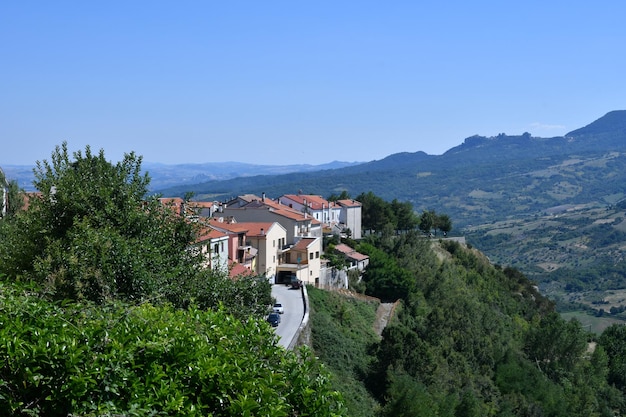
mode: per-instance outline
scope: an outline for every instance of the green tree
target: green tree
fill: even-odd
[[[423,233],[429,234],[434,227],[436,223],[436,213],[432,210],[428,211],[424,210],[419,219],[419,228]]]
[[[341,200],[346,200],[351,199],[350,195],[346,190],[342,190],[342,192],[338,195],[334,194],[334,193],[329,196],[327,200],[331,202],[335,202]]]
[[[395,216],[396,222],[396,230],[400,230],[405,231],[412,230],[418,225],[419,221],[418,217],[414,213],[412,204],[409,202],[401,202],[394,198],[391,203],[391,209]]]
[[[362,203],[362,228],[368,230],[374,230],[378,232],[382,232],[387,227],[394,229],[397,222],[389,204],[371,191],[367,193],[362,193],[355,199]]]
[[[587,348],[587,337],[579,321],[573,320],[567,322],[561,318],[557,312],[550,312],[528,334],[525,349],[529,357],[550,377],[556,380],[564,373],[571,372]]]
[[[452,228],[452,222],[449,216],[445,214],[441,214],[436,217],[436,223],[435,228],[439,230],[445,234],[449,233]]]
[[[42,284],[48,293],[58,298],[87,299],[100,302],[112,298],[121,298],[138,301],[154,297],[162,297],[196,276],[197,264],[187,249],[194,236],[193,228],[181,217],[162,207],[155,198],[147,198],[149,177],[141,172],[141,158],[132,153],[125,155],[123,161],[116,164],[106,161],[103,149],[96,156],[87,145],[84,154],[79,151],[71,159],[65,142],[53,152],[51,161],[36,162],[34,186],[41,192],[41,198],[33,199],[31,206],[3,228],[0,253],[5,261],[0,268],[9,277],[23,276]]]
[[[626,393],[626,326],[619,324],[614,324],[603,331],[598,343],[604,350],[608,358],[608,381]]]

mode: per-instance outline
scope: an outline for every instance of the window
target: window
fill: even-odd
[[[314,257],[314,255],[312,251],[309,255],[310,260],[312,260]]]
[[[273,247],[276,247],[276,240],[273,240]]]
[[[316,251],[315,256],[316,260],[317,259],[321,256],[320,255],[319,251]]]
[[[219,252],[219,246],[216,242],[215,244],[214,247],[214,253],[218,254],[217,253]]]

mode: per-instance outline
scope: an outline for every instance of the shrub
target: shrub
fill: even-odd
[[[241,321],[222,311],[202,311],[192,306],[188,310],[145,304],[134,306],[120,302],[103,305],[51,302],[30,294],[28,289],[0,284],[0,356],[5,359],[0,366],[0,409],[7,415],[57,416],[135,415],[234,416],[342,415],[340,395],[331,390],[327,374],[305,349],[300,355],[282,350],[268,325],[260,320]]]

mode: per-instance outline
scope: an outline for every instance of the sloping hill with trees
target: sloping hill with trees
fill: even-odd
[[[626,336],[623,325],[611,327],[599,338],[588,332],[576,321],[566,321],[557,314],[552,302],[542,296],[525,276],[515,269],[495,267],[480,253],[452,241],[428,240],[415,232],[399,235],[372,235],[358,246],[358,251],[369,254],[371,262],[360,286],[366,294],[384,299],[399,299],[401,303],[393,319],[384,330],[381,339],[376,338],[372,324],[373,308],[366,301],[311,289],[313,350],[335,375],[335,386],[344,392],[350,416],[613,416],[626,414],[626,388],[623,377]]]

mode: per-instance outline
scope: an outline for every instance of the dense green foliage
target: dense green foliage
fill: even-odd
[[[360,382],[379,404],[379,411],[361,415],[396,416],[610,416],[626,414],[626,392],[623,387],[623,334],[616,331],[599,340],[595,349],[588,350],[593,337],[576,321],[565,322],[554,310],[554,304],[540,294],[526,277],[515,269],[495,267],[482,255],[455,242],[428,240],[415,232],[396,236],[371,238],[357,249],[370,255],[370,265],[364,277],[366,293],[385,299],[400,298],[402,306],[395,318],[384,330],[380,342],[372,344],[370,339],[357,334],[341,345],[360,344],[360,349],[371,349],[373,356]],[[315,343],[315,350],[331,369],[336,369],[343,350],[335,351],[325,343]],[[325,336],[325,340],[351,336],[325,323],[321,334],[335,332],[333,336]],[[362,369],[363,361],[345,357],[344,368]],[[335,306],[333,311],[342,311],[342,306]]]
[[[333,374],[332,384],[335,389],[341,391],[350,416],[369,416],[378,407],[376,402],[360,381],[367,372],[370,366],[371,358],[369,350],[378,341],[372,327],[376,312],[377,303],[347,298],[340,294],[308,287],[308,294],[312,309],[310,317],[312,332],[312,346],[315,353]]]
[[[8,275],[36,281],[45,287],[47,292],[58,299],[85,299],[99,302],[116,298],[135,300],[149,299],[164,293],[163,289],[176,286],[176,282],[189,280],[197,268],[187,250],[189,244],[193,239],[193,227],[182,218],[161,207],[156,199],[146,200],[149,177],[140,174],[141,158],[128,153],[122,162],[115,165],[106,160],[103,151],[94,156],[87,146],[84,155],[78,151],[71,159],[65,143],[53,152],[51,162],[37,163],[35,186],[41,194],[41,198],[34,198],[29,209],[5,224],[1,231],[0,253],[3,259],[2,271]]]
[[[452,229],[452,222],[448,215],[444,214],[440,215],[436,214],[434,210],[424,210],[420,216],[416,215],[412,203],[407,201],[403,202],[393,199],[390,203],[384,200],[370,191],[370,192],[359,194],[356,198],[362,205],[362,227],[366,230],[384,234],[412,231],[418,228],[424,233],[437,235],[437,230],[446,233]]]
[[[0,358],[0,408],[4,415],[59,416],[77,415],[86,416],[119,415],[137,416],[160,415],[193,416],[287,416],[302,415],[329,416],[343,413],[337,395],[330,387],[328,378],[305,348],[298,354],[284,351],[267,323],[256,320],[239,321],[223,311],[202,311],[193,306],[185,310],[145,303],[137,306],[116,302],[101,306],[91,304],[56,303],[30,295],[28,289],[0,283]]]
[[[343,416],[341,396],[331,388],[328,374],[305,349],[297,353],[283,351],[264,317],[271,300],[271,286],[265,277],[242,277],[234,282],[224,273],[201,268],[202,255],[188,249],[197,235],[194,225],[146,195],[149,177],[140,175],[141,158],[128,153],[118,165],[105,160],[103,151],[94,156],[89,148],[70,157],[65,143],[54,151],[51,162],[37,163],[35,185],[42,197],[33,199],[28,210],[0,219],[0,370],[0,409],[4,415],[59,416],[77,415],[86,416],[117,415],[150,416],[160,415],[269,416]]]
[[[622,325],[613,325],[604,331],[599,340],[599,344],[606,352],[608,356],[608,380],[623,392],[626,393],[626,326]]]

